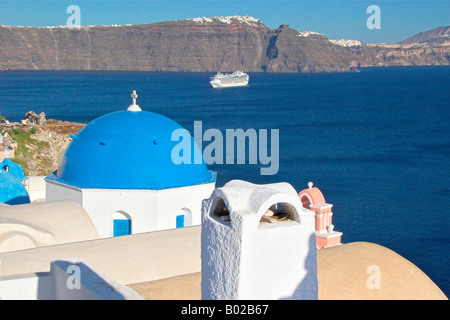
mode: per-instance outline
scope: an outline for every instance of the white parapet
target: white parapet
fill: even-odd
[[[202,214],[202,234],[201,238],[202,248],[201,254],[202,272],[201,294],[203,299],[223,300],[246,299],[252,300],[259,299],[318,299],[316,247],[315,238],[314,217],[302,205],[293,187],[287,183],[257,185],[238,180],[234,180],[227,183],[224,187],[215,189],[209,199],[203,201]]]
[[[36,202],[45,201],[46,193],[46,189],[45,176],[31,176],[27,178],[25,186],[29,196],[30,200],[30,202]]]
[[[51,262],[51,267],[50,272],[45,272],[28,274],[5,277],[0,278],[0,299],[7,300],[144,300],[140,295],[128,287],[106,276],[79,258],[68,258]]]

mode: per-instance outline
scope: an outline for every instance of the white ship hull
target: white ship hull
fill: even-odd
[[[232,74],[223,74],[219,73],[215,76],[211,78],[210,84],[211,84],[213,88],[217,88],[234,87],[244,86],[248,85],[249,81],[249,76],[245,73],[240,72],[236,72]]]
[[[228,82],[216,81],[212,81],[210,82],[212,86],[212,87],[216,88],[229,87],[233,87],[244,86],[248,85],[248,80],[240,82]]]

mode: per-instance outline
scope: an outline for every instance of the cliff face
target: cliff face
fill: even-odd
[[[370,65],[377,66],[398,66],[421,65],[450,65],[450,41],[439,44],[419,43],[408,45],[371,45],[367,47],[367,55],[362,55],[362,60],[363,60]]]
[[[369,45],[356,41],[357,45],[348,46],[345,42],[331,41],[323,35],[315,33],[301,33],[284,24],[277,29],[271,30],[254,17],[237,17],[198,18],[142,25],[124,26],[99,26],[70,29],[65,27],[32,28],[0,26],[0,70],[130,70],[153,71],[206,71],[211,72],[243,70],[253,72],[263,71],[270,72],[326,72],[347,71],[352,66],[405,65],[450,65],[450,46],[444,41],[430,43],[385,45],[381,44]]]
[[[71,29],[62,27],[52,28],[32,28],[0,27],[0,69],[13,69],[88,70],[139,70],[162,71],[210,71],[242,69],[252,71],[260,71],[261,54],[265,49],[263,45],[264,35],[269,29],[260,22],[245,23],[238,20],[226,24],[220,21],[204,22],[189,20],[164,22],[155,24],[116,27],[108,27],[100,26]]]
[[[332,44],[325,36],[318,34],[313,34],[305,36],[286,25],[282,25],[277,29],[269,31],[266,36],[266,54],[261,61],[263,62],[262,69],[268,72],[296,72],[303,73],[347,71],[357,57],[354,53],[340,46]]]
[[[427,31],[421,32],[406,39],[398,43],[403,44],[408,44],[424,42],[428,42],[436,40],[450,40],[450,27],[446,26],[448,27],[440,27],[432,29]]]

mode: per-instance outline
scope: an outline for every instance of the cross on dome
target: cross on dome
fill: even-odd
[[[132,104],[126,109],[129,111],[142,111],[142,109],[136,104],[136,100],[138,97],[137,93],[136,95],[136,90],[133,90],[130,96],[131,96],[132,100]]]

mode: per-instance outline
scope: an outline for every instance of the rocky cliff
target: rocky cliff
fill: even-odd
[[[448,65],[450,61],[450,46],[446,41],[389,45],[368,45],[358,41],[331,41],[323,35],[313,32],[300,32],[285,25],[271,31],[260,21],[252,17],[233,16],[233,17],[198,18],[141,25],[119,26],[98,26],[74,28],[60,27],[35,28],[0,26],[0,70],[129,70],[152,71],[206,71],[210,72],[242,70],[252,72],[264,71],[269,72],[325,72],[348,71],[349,67],[362,66],[395,65]]]
[[[114,27],[110,26],[101,26],[74,28],[70,29],[66,27],[38,28],[0,27],[0,69],[97,70],[138,70],[161,71],[210,71],[242,69],[252,71],[260,71],[261,56],[265,49],[263,36],[270,30],[256,19],[241,20],[235,19],[225,23],[217,19],[205,21],[192,20],[171,21],[152,24]]]
[[[446,27],[438,27],[427,31],[421,32],[406,39],[398,43],[403,44],[408,44],[424,42],[439,41],[450,41],[450,27],[448,26]]]
[[[268,72],[297,72],[302,73],[347,71],[351,65],[353,60],[358,58],[355,54],[343,47],[332,43],[323,35],[316,33],[309,33],[305,34],[293,29],[286,25],[282,25],[277,29],[267,32],[265,37],[266,49],[266,53],[262,58],[262,63],[261,68]]]
[[[385,66],[436,65],[450,65],[450,41],[446,42],[438,43],[427,43],[429,42],[406,44],[374,44],[366,45],[363,49],[358,51],[360,58],[364,65],[371,66]]]
[[[71,140],[70,135],[76,135],[86,124],[62,121],[49,119],[44,124],[36,124],[25,126],[20,124],[8,126],[0,126],[0,132],[7,132],[18,145],[15,154],[13,161],[21,165],[26,176],[40,176],[47,175],[56,170],[60,160],[66,148]]]

